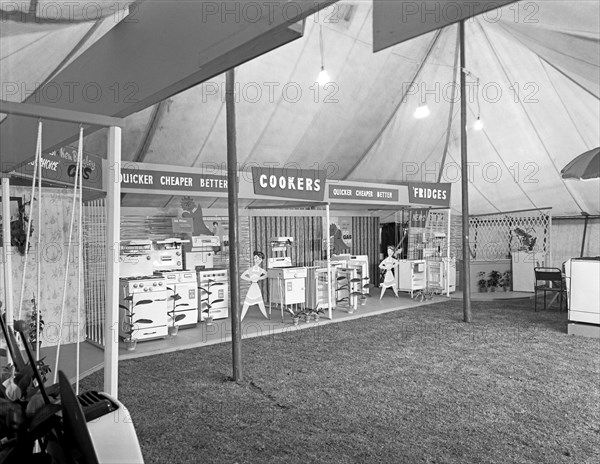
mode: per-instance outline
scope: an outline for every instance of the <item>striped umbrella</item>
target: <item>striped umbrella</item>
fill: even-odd
[[[600,177],[600,147],[597,147],[578,156],[566,165],[561,171],[562,178],[567,179],[571,178],[580,179],[591,179]]]

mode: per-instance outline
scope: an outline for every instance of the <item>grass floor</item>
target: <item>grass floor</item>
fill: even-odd
[[[231,344],[224,344],[121,362],[119,379],[120,399],[130,410],[147,463],[439,463],[600,463],[600,340],[566,335],[566,314],[555,311],[533,312],[533,301],[473,302],[473,324],[462,323],[462,300],[449,301],[326,326],[243,341],[244,382],[232,382]],[[81,390],[102,389],[102,371],[82,380]]]

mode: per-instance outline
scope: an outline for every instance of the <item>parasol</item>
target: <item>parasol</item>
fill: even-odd
[[[580,179],[591,179],[600,177],[600,147],[597,147],[578,156],[566,165],[561,171],[562,178],[567,179],[571,178]]]

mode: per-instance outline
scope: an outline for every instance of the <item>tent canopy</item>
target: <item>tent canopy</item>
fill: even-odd
[[[452,182],[452,206],[460,211],[460,162],[458,30],[456,23],[373,53],[373,2],[344,0],[307,18],[302,37],[237,67],[237,146],[240,168],[254,164],[324,169],[332,179],[396,183],[410,181]],[[549,1],[514,3],[466,21],[466,61],[470,182],[470,210],[472,214],[550,207],[553,215],[600,214],[599,180],[579,181],[561,179],[560,170],[577,155],[600,145],[600,47],[600,6],[599,2]],[[224,166],[226,153],[225,94],[224,75],[218,75],[127,117],[123,135],[123,160],[184,166]],[[98,19],[83,10],[68,21],[27,21],[4,14],[0,51],[3,100],[24,101],[34,89],[116,27],[114,2],[111,10],[98,13]],[[85,150],[102,155],[106,152],[104,129],[86,137]],[[141,205],[148,200],[141,195],[126,195],[123,206]],[[314,82],[323,64],[332,81],[323,87]],[[426,104],[431,114],[418,120],[413,115],[417,107]],[[51,15],[49,2],[38,1],[38,11],[48,2],[46,14]],[[472,128],[478,117],[483,123],[482,131]],[[226,207],[226,202],[218,200],[214,207]]]

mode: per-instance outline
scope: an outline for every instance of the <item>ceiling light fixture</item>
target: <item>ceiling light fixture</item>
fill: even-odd
[[[417,119],[421,119],[425,118],[430,115],[430,111],[427,105],[423,104],[416,109],[414,113],[414,117]]]
[[[321,66],[321,70],[318,75],[317,79],[317,83],[322,86],[323,86],[330,82],[330,76],[325,68],[324,59],[324,48],[323,41],[322,26],[323,25],[319,24],[319,40],[320,46]]]

